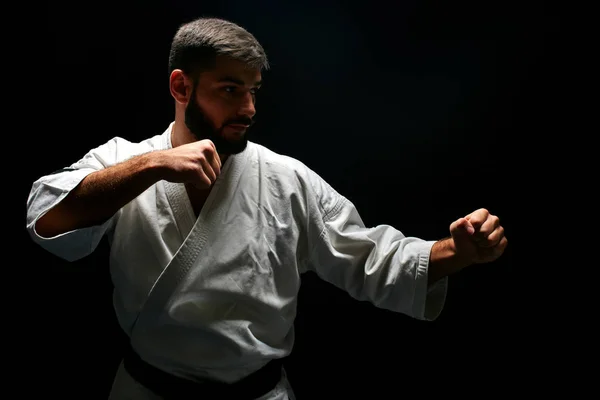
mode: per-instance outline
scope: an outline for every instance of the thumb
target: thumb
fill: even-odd
[[[450,227],[450,232],[453,237],[460,237],[471,236],[475,230],[472,224],[465,218],[460,218],[453,222]]]

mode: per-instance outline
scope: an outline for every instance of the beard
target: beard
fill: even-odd
[[[234,119],[226,120],[220,128],[216,128],[211,122],[203,111],[201,106],[197,103],[195,89],[191,96],[191,100],[188,104],[185,111],[185,124],[197,140],[210,139],[214,144],[218,153],[228,155],[238,154],[245,150],[248,142],[245,131],[240,138],[233,141],[226,139],[223,134],[223,128],[230,124],[241,124],[251,126],[254,122],[250,117],[239,117]]]

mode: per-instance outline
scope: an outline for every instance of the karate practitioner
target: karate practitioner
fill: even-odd
[[[93,149],[66,168],[33,181],[27,204],[27,227],[33,240],[48,251],[71,262],[90,255],[105,234],[110,242],[110,270],[114,284],[114,308],[120,325],[130,338],[130,347],[116,374],[110,399],[294,399],[294,395],[280,361],[291,352],[294,341],[294,323],[301,273],[311,271],[360,300],[422,320],[433,320],[440,314],[445,300],[448,276],[470,265],[493,261],[501,255],[508,243],[498,217],[481,208],[449,224],[449,237],[435,241],[406,236],[391,225],[365,226],[354,205],[302,162],[274,152],[245,138],[255,114],[255,95],[261,84],[261,72],[269,67],[263,48],[250,33],[236,24],[208,17],[182,25],[171,43],[169,84],[175,107],[175,120],[161,132],[135,143],[123,138],[117,128],[112,139]]]

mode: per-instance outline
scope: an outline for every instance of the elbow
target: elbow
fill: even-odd
[[[57,236],[64,232],[56,225],[52,217],[52,213],[48,212],[35,221],[31,229],[34,234],[42,239],[49,239]]]
[[[65,204],[65,199],[50,208],[33,220],[33,227],[32,228],[36,235],[44,239],[54,238],[75,229],[73,217],[67,210],[68,208]]]
[[[61,232],[50,223],[42,221],[41,218],[27,225],[27,230],[32,241],[46,251],[56,257],[64,261],[70,262],[74,262],[84,258],[91,253],[88,237],[88,233],[84,231],[79,232],[75,231],[67,232]]]

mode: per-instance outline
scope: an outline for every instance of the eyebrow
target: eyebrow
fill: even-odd
[[[241,86],[245,86],[245,82],[244,81],[234,77],[230,76],[224,76],[217,81],[221,83],[226,82],[233,83]],[[257,81],[253,86],[258,87],[262,85],[262,81]]]

